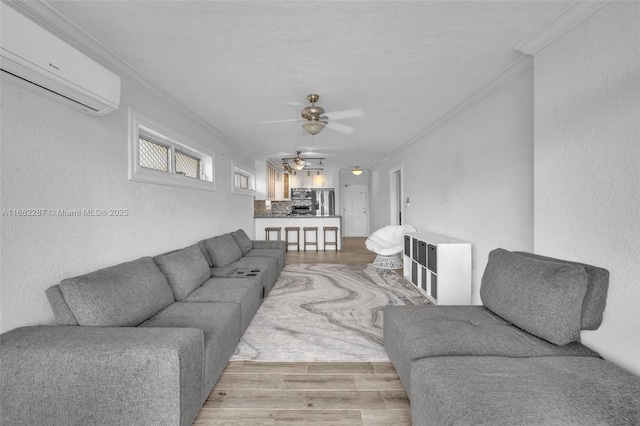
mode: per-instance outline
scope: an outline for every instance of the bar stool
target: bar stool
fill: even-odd
[[[324,252],[325,251],[326,253],[326,247],[329,246],[335,246],[336,248],[335,250],[337,253],[338,249],[338,244],[337,246],[338,238],[338,227],[323,227]],[[332,242],[328,242],[327,239],[327,232],[334,232],[334,241]]]
[[[300,227],[285,227],[285,235],[286,247],[286,251],[288,251],[289,245],[291,245],[296,244],[298,253],[300,248],[300,244],[299,235]],[[289,232],[295,232],[296,236],[296,241],[294,242],[290,242],[289,239]]]
[[[303,228],[304,232],[304,251],[306,252],[307,245],[316,247],[316,253],[318,250],[318,227],[305,227]],[[315,232],[315,241],[308,242],[307,239],[307,231]]]
[[[277,240],[280,241],[281,239],[281,227],[265,227],[266,240],[270,240],[270,232],[277,232]]]

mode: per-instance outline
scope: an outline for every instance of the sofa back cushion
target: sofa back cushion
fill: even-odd
[[[229,234],[219,236],[205,240],[205,246],[211,258],[214,267],[219,267],[228,265],[242,258],[242,252],[232,236]]]
[[[206,247],[206,240],[202,240],[197,243],[198,247],[199,247],[208,263],[209,267],[214,267],[213,262],[209,253]]]
[[[582,305],[587,287],[587,274],[583,266],[554,263],[527,257],[501,249],[496,249],[490,253],[488,263],[482,278],[480,293],[483,304],[497,315],[530,333],[557,345],[564,345],[580,339]]]
[[[243,229],[239,229],[231,233],[232,236],[244,255],[253,249],[253,243],[251,239],[247,235]]]
[[[164,275],[151,257],[144,257],[137,260],[102,269],[88,274],[72,278],[64,279],[59,286],[65,301],[80,326],[136,326],[148,319],[159,311],[175,301],[170,287]]]
[[[55,285],[50,287],[46,290],[46,294],[53,311],[57,325],[66,326],[77,326],[78,324],[76,319],[65,300],[59,285]]]
[[[581,328],[584,330],[595,330],[601,325],[603,318],[603,313],[605,308],[609,282],[609,271],[605,269],[586,264],[558,259],[524,252],[514,252],[520,255],[536,259],[573,265],[579,265],[583,267],[587,273],[588,277],[586,294],[583,302],[581,320]]]
[[[153,259],[166,277],[171,288],[175,299],[179,301],[184,298],[203,283],[211,277],[208,263],[198,245],[194,245],[168,253],[157,256]]]

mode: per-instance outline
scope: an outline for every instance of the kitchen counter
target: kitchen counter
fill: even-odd
[[[286,219],[290,218],[295,219],[307,219],[328,218],[341,218],[341,216],[335,216],[337,215],[329,216],[325,216],[303,215],[256,215],[253,219],[281,219],[285,218]]]
[[[263,215],[254,217],[254,234],[256,240],[266,240],[265,227],[281,227],[281,239],[285,241],[285,227],[300,227],[300,251],[304,251],[304,234],[303,227],[318,227],[318,251],[324,251],[324,238],[323,227],[338,227],[337,238],[337,250],[341,250],[341,235],[342,229],[341,220],[341,216],[318,216],[306,215],[298,216],[276,215]],[[333,242],[333,238],[334,232],[327,232],[327,239]],[[336,246],[331,245],[327,247],[328,252],[336,250]],[[314,233],[308,232],[307,235],[311,241],[315,237]],[[311,251],[315,251],[315,246],[307,249]],[[272,238],[276,237],[272,232]],[[295,250],[294,245],[290,248]],[[294,235],[291,239],[295,239]]]

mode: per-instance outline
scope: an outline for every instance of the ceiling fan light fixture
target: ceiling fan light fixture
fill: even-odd
[[[360,166],[355,166],[352,172],[354,175],[359,176],[361,173],[362,175],[363,170],[360,169]]]
[[[302,125],[303,129],[308,133],[311,135],[315,135],[319,133],[323,130],[325,126],[324,123],[317,121],[310,121]]]

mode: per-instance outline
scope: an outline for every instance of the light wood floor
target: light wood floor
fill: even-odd
[[[364,362],[352,363],[340,362],[288,363],[232,361],[228,365],[196,419],[193,425],[350,425],[391,425],[396,426],[411,425],[409,402],[406,394],[391,363],[377,362]]]
[[[367,250],[365,245],[366,237],[349,237],[342,239],[342,251],[330,251],[324,252],[320,249],[317,253],[315,249],[310,248],[305,252],[301,246],[299,253],[293,246],[286,254],[286,263],[327,263],[350,264],[365,264],[372,263],[375,258],[375,254]]]
[[[375,426],[380,425],[411,426],[409,400],[391,362],[265,362],[231,361],[226,368],[195,421],[193,425],[323,425]],[[287,251],[285,263],[318,263],[363,264],[372,263],[376,255],[366,250],[364,238],[344,238],[341,252]]]

